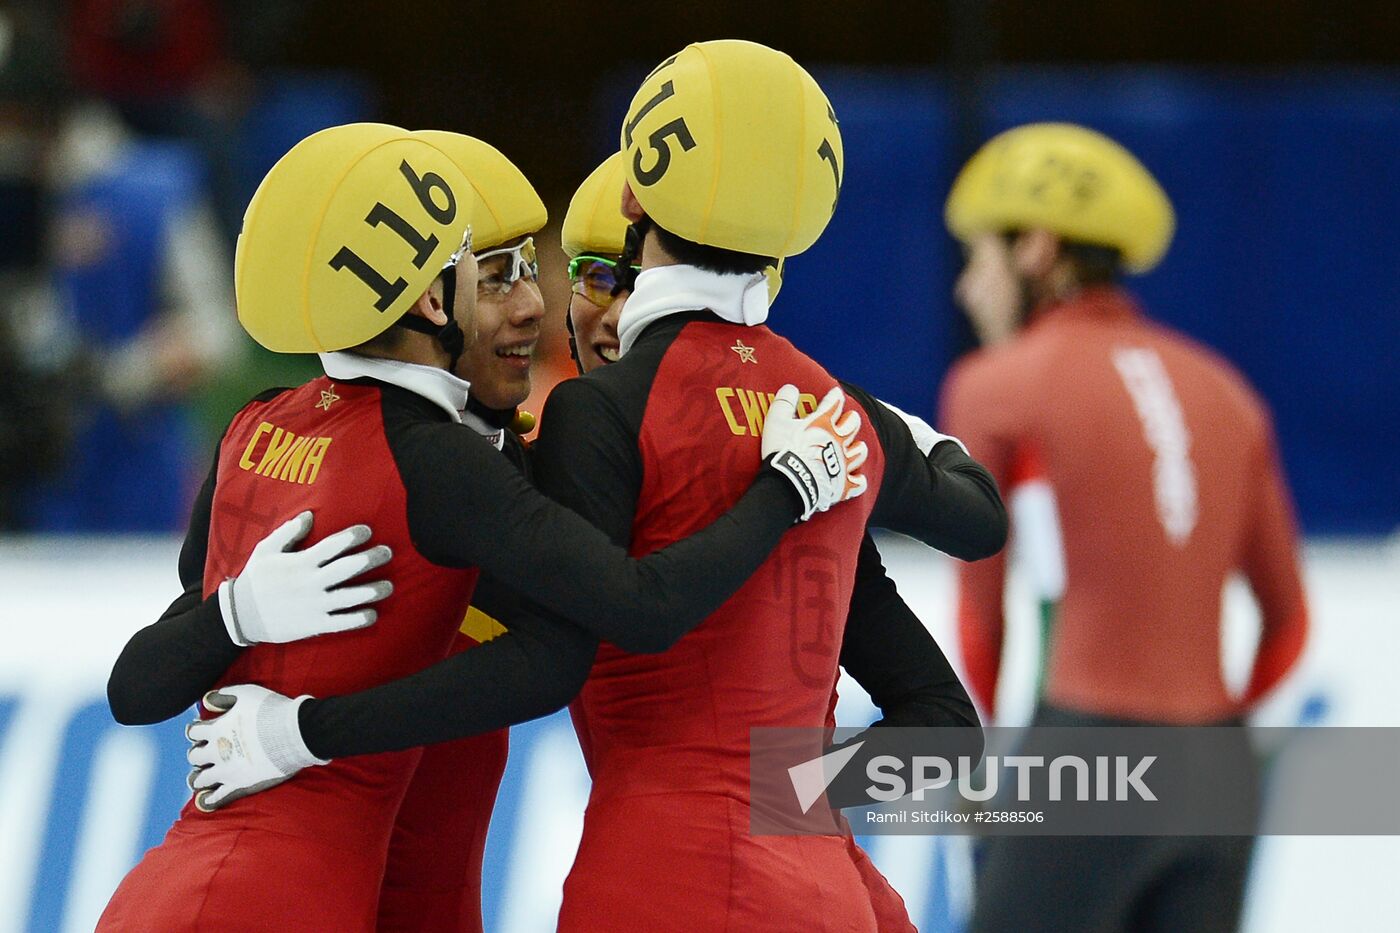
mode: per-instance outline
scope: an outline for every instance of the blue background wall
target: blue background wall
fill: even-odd
[[[1307,533],[1380,535],[1400,527],[1400,247],[1400,75],[1323,74],[1269,78],[1148,70],[1100,69],[1006,72],[985,91],[986,134],[1039,119],[1077,121],[1112,135],[1141,157],[1170,193],[1178,215],[1178,235],[1161,267],[1129,283],[1153,316],[1218,349],[1237,364],[1272,406],[1287,469]],[[931,416],[945,368],[966,347],[950,292],[959,258],[941,223],[943,198],[959,163],[951,87],[927,74],[876,76],[816,71],[841,120],[846,148],[846,183],[832,227],[812,250],[792,260],[772,323],[832,369],[908,410]]]

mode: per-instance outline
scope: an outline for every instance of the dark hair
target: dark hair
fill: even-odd
[[[707,271],[724,274],[750,274],[760,272],[777,261],[773,258],[696,243],[682,238],[652,223],[649,228],[655,230],[662,248],[680,263],[695,266]]]
[[[1072,241],[1062,241],[1062,253],[1074,266],[1076,279],[1080,285],[1085,286],[1113,284],[1118,281],[1122,273],[1122,253],[1118,248]]]
[[[1115,284],[1122,277],[1122,254],[1118,248],[1060,238],[1060,254],[1073,265],[1077,283],[1082,286]],[[1009,249],[1024,231],[1019,229],[1002,231],[1002,238]]]
[[[369,353],[369,355],[390,354],[397,352],[402,346],[406,332],[405,328],[392,325],[379,334],[362,343],[348,349],[353,352]]]

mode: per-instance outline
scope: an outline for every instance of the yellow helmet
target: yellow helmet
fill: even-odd
[[[629,224],[621,212],[621,190],[627,179],[623,162],[623,153],[619,152],[609,157],[587,177],[573,196],[564,220],[561,235],[563,249],[571,259],[585,253],[619,257],[624,254]],[[770,305],[775,300],[782,284],[784,257],[780,257],[775,265],[765,268],[764,273],[768,283]]]
[[[344,349],[372,339],[397,321],[428,287],[460,245],[480,210],[464,161],[443,147],[447,134],[417,133],[385,124],[360,123],[329,128],[305,138],[277,162],[262,181],[247,208],[235,255],[235,284],[239,320],[252,337],[268,349],[281,352],[312,352]]]
[[[623,253],[628,222],[621,212],[621,195],[626,179],[622,153],[618,151],[595,169],[582,183],[571,200],[562,225],[561,237],[563,249],[571,259],[585,253],[596,253],[606,256],[617,256]]]
[[[627,178],[641,207],[660,227],[689,241],[774,258],[800,254],[814,243],[833,215],[844,169],[842,140],[833,109],[813,78],[786,54],[746,41],[726,40],[692,44],[659,65],[641,86],[628,109],[621,136]]]
[[[1102,134],[1074,124],[1041,123],[1025,125],[1003,132],[985,144],[963,168],[954,183],[945,207],[945,221],[951,233],[964,242],[979,233],[1018,229],[1044,228],[1073,241],[1118,248],[1128,271],[1142,273],[1154,268],[1168,249],[1174,230],[1174,213],[1168,197],[1147,169],[1127,150]]]
[[[478,252],[496,247],[525,235],[535,233],[546,225],[548,218],[547,209],[528,179],[506,156],[486,142],[466,135],[426,129],[413,134],[437,146],[461,166],[473,188],[479,203],[471,218],[473,248]]]

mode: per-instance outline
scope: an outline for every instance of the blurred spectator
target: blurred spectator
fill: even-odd
[[[143,142],[132,137],[109,107],[90,102],[72,109],[59,132],[50,167],[54,206],[51,237],[53,277],[61,322],[88,376],[79,384],[78,431],[69,459],[58,475],[39,484],[25,502],[25,523],[44,531],[157,531],[177,528],[183,521],[199,461],[187,400],[192,389],[233,351],[234,316],[228,278],[231,263],[209,207],[199,155],[181,142]]]
[[[75,360],[59,329],[43,249],[46,238],[46,155],[66,90],[61,71],[55,66],[57,39],[51,21],[38,4],[12,4],[0,12],[0,370],[6,374],[0,388],[0,530],[14,526],[21,489],[60,466],[71,431],[71,407],[67,389]]]
[[[53,322],[51,291],[37,284],[29,274],[7,270],[0,274],[0,368],[7,375],[0,383],[0,461],[0,531],[15,527],[22,488],[58,470],[67,451],[72,428],[68,375],[72,361],[59,345],[48,344],[48,353],[36,352],[45,346],[45,331]]]
[[[99,97],[116,107],[127,125],[143,136],[180,138],[197,147],[208,165],[210,188],[220,225],[231,241],[236,236],[251,189],[241,179],[239,138],[244,118],[256,102],[261,73],[281,55],[283,41],[293,33],[305,5],[304,0],[69,0],[64,21],[70,72],[79,91]]]
[[[294,143],[318,129],[373,118],[373,86],[354,74],[283,71],[288,41],[298,36],[308,0],[67,0],[61,30],[66,53],[57,57],[66,63],[79,92],[109,103],[132,132],[146,139],[180,140],[201,156],[210,204],[229,253],[240,228],[245,208],[259,180]],[[229,416],[255,394],[272,385],[298,385],[319,372],[314,360],[267,353],[235,330],[240,365],[222,367],[198,397],[199,431],[211,440],[221,432]],[[232,266],[208,270],[228,278]]]

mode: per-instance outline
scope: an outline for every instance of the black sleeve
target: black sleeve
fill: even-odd
[[[970,697],[940,647],[899,594],[893,581],[887,576],[876,545],[867,532],[862,544],[839,663],[869,694],[882,715],[871,727],[840,743],[843,747],[862,742],[859,752],[826,791],[829,804],[836,808],[869,804],[865,763],[883,754],[907,755],[914,743],[934,740],[939,747],[918,750],[953,760],[962,755],[980,759],[984,742],[980,723]],[[956,729],[952,732],[895,734],[881,731],[890,727]]]
[[[529,447],[523,439],[513,431],[507,429],[503,436],[502,452],[507,458],[526,479],[532,481],[532,468],[529,455]]]
[[[446,566],[476,565],[601,639],[630,652],[662,652],[716,609],[750,577],[800,514],[800,498],[783,477],[765,468],[735,506],[698,533],[641,559],[630,558],[611,527],[600,530],[576,512],[541,494],[587,488],[597,510],[631,517],[628,477],[611,475],[615,460],[594,454],[635,448],[636,438],[609,413],[607,399],[584,378],[563,383],[551,394],[531,460],[541,490],[533,488],[495,449],[471,430],[448,424],[418,422],[391,434],[390,442],[408,491],[408,522],[415,545],[427,559]],[[556,481],[562,474],[582,478],[570,486]]]
[[[870,519],[870,525],[900,532],[962,560],[973,561],[994,555],[1005,545],[1008,529],[1007,514],[994,478],[953,441],[938,442],[926,456],[919,450],[905,422],[858,386],[842,383],[847,394],[858,400],[870,417],[886,458],[879,496]]]
[[[490,573],[481,573],[470,604],[505,626],[506,633],[413,675],[353,695],[307,701],[298,712],[302,735],[311,751],[323,759],[398,750],[484,733],[555,712],[576,697],[590,671],[598,640],[579,627],[532,608],[519,591],[507,586]],[[517,462],[516,467],[524,473],[526,464]]]
[[[415,674],[355,694],[305,701],[298,712],[301,734],[311,752],[324,759],[391,751],[481,734],[552,713],[568,704],[582,687],[593,661],[598,641],[581,628],[519,609],[505,621],[509,631],[485,643],[461,652]]]
[[[512,619],[524,612],[524,599],[518,591],[504,585],[491,574],[482,573],[472,593],[471,606],[495,620],[508,630]]]
[[[614,544],[625,548],[631,543],[632,526],[644,476],[638,442],[640,427],[639,414],[624,412],[615,402],[616,388],[611,395],[584,380],[575,380],[578,385],[562,384],[549,399],[544,414],[547,419],[531,452],[533,476],[540,489],[557,501],[578,512],[607,536]],[[715,561],[725,560],[725,553],[717,550]],[[643,394],[641,387],[627,386],[632,392]]]
[[[164,721],[189,709],[208,690],[238,657],[242,649],[231,640],[224,626],[216,593],[205,600],[202,595],[211,510],[217,471],[217,457],[195,501],[191,521],[179,558],[179,577],[184,590],[156,622],[138,631],[128,642],[115,663],[107,685],[108,702],[115,720],[124,725],[140,725]]]
[[[873,539],[867,532],[862,544],[839,663],[869,694],[883,716],[874,726],[979,726],[979,721],[969,696],[937,642],[899,594],[893,581],[888,577]]]
[[[444,566],[479,565],[504,585],[530,595],[501,636],[408,677],[353,694],[304,702],[298,714],[302,735],[310,751],[324,758],[389,751],[483,733],[553,712],[572,700],[588,676],[600,637],[632,652],[665,650],[720,605],[752,575],[801,511],[797,494],[781,476],[764,470],[739,503],[703,531],[637,561],[625,551],[640,473],[635,461],[636,440],[605,399],[587,380],[571,380],[554,389],[529,459],[541,488],[586,511],[604,530],[534,488],[493,448],[473,432],[451,425],[415,423],[399,429],[390,421],[390,442],[408,491],[409,528],[422,555]]]

